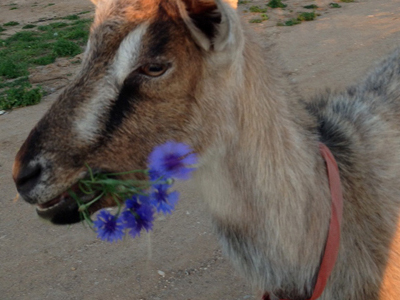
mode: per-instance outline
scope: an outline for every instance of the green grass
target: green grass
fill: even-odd
[[[308,9],[314,9],[318,8],[318,6],[314,4],[311,5],[303,6],[303,8]]]
[[[52,54],[45,55],[31,61],[33,64],[40,65],[47,65],[55,62],[56,56],[54,53],[50,53]]]
[[[32,24],[28,24],[24,26],[23,25],[22,29],[31,29],[36,27],[37,26]]]
[[[53,48],[53,54],[58,57],[64,57],[69,56],[71,57],[76,55],[82,52],[82,50],[80,46],[75,43],[74,42],[63,39],[59,39],[54,43]]]
[[[92,20],[82,19],[68,16],[65,20],[72,20],[64,22],[55,22],[32,29],[34,26],[25,25],[23,29],[31,29],[18,32],[11,36],[0,40],[0,110],[9,109],[13,107],[24,106],[38,103],[42,96],[42,90],[37,87],[32,87],[27,78],[29,74],[28,68],[40,65],[46,65],[54,62],[57,57],[72,57],[82,52],[83,47],[87,42],[90,24]]]
[[[299,14],[297,18],[293,18],[284,22],[284,23],[280,22],[276,25],[279,26],[293,26],[299,24],[303,21],[311,21],[315,19],[317,15],[315,12],[303,12]]]
[[[1,26],[0,27],[0,32],[6,31],[6,29]]]
[[[331,3],[329,4],[331,8],[340,8],[341,6],[337,3]]]
[[[246,0],[239,0],[238,3],[238,5],[248,4],[250,2]]]
[[[262,23],[262,22],[267,20],[270,18],[265,14],[260,14],[260,17],[262,18],[254,18],[249,20],[249,23]]]
[[[281,2],[283,1],[280,0],[272,0],[266,5],[272,8],[283,8],[287,7],[287,5]]]
[[[262,23],[262,19],[256,18],[252,19],[251,20],[250,18],[249,23]]]
[[[85,24],[88,25],[88,24],[90,25],[92,21],[92,19],[80,19],[78,20],[77,20],[71,23],[71,25],[81,25]]]
[[[92,11],[84,11],[79,13],[76,15],[81,15],[90,13]]]
[[[354,0],[340,0],[341,2],[348,3],[354,2]]]
[[[264,13],[267,12],[267,8],[261,8],[258,6],[251,6],[249,9],[250,12]]]
[[[10,109],[14,107],[22,107],[36,104],[40,102],[43,94],[41,87],[34,88],[28,83],[20,86],[16,88],[13,87],[8,89],[2,94],[0,94],[0,109],[5,110]]]
[[[12,7],[8,10],[14,10],[18,9],[18,7]]]
[[[298,18],[293,18],[291,19],[284,22],[285,23],[279,22],[278,21],[277,26],[293,26],[301,23],[302,22],[297,19]]]
[[[28,71],[26,65],[26,63],[23,63],[9,59],[5,58],[7,59],[2,59],[0,62],[0,76],[5,78],[6,79],[14,79],[19,77],[28,75]]]
[[[293,18],[289,20],[284,23],[285,26],[293,26],[301,23],[301,21],[295,18]]]
[[[61,18],[63,19],[68,20],[78,20],[80,17],[77,15],[70,15],[65,17]]]
[[[13,80],[0,80],[0,89],[7,88],[18,87],[22,85],[20,84],[25,84],[29,83],[28,77],[27,76],[23,76]]]
[[[11,21],[11,22],[4,23],[3,26],[14,26],[19,25],[19,23],[15,21]]]
[[[37,29],[41,31],[47,31],[51,30],[51,27],[48,25],[41,25],[40,27],[39,25]]]
[[[75,26],[70,28],[72,29],[64,35],[64,38],[71,40],[87,40],[89,32],[81,27],[79,26]]]
[[[315,12],[303,12],[301,13],[300,13],[297,19],[300,21],[311,21],[315,19],[316,17],[316,16]]]
[[[31,47],[32,45],[27,43],[31,42],[35,42],[37,40],[38,36],[38,35],[36,32],[32,31],[20,31],[22,32],[18,32],[12,36],[11,36],[5,40],[5,42],[11,44],[19,46],[19,44],[26,44],[27,47]],[[16,43],[11,43],[14,42]]]
[[[50,27],[54,29],[59,28],[63,28],[69,26],[69,24],[64,22],[57,22],[49,24]]]

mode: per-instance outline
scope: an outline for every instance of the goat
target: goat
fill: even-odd
[[[199,155],[200,163],[193,180],[202,187],[221,245],[235,267],[256,289],[273,297],[289,299],[306,299],[312,295],[325,246],[331,211],[331,199],[325,163],[319,152],[319,143],[327,144],[337,161],[340,171],[344,202],[341,242],[336,264],[320,300],[395,300],[400,294],[400,232],[398,228],[400,196],[400,51],[396,51],[359,84],[340,93],[327,93],[304,103],[288,88],[271,51],[264,51],[237,15],[231,3],[220,0],[95,0],[96,12],[81,69],[73,81],[34,128],[16,156],[12,174],[20,194],[29,203],[36,204],[38,214],[54,223],[66,224],[80,221],[77,205],[65,192],[87,175],[86,163],[97,172],[119,172],[146,167],[146,158],[153,147],[169,140],[188,143]],[[111,199],[105,198],[90,208],[92,213],[101,208],[115,205]]]

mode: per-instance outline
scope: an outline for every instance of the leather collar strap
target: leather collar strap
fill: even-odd
[[[321,143],[319,143],[320,152],[326,163],[328,179],[329,183],[332,201],[331,210],[331,218],[329,226],[329,230],[324,253],[313,294],[308,300],[315,300],[320,297],[324,290],[330,275],[335,265],[335,264],[339,250],[340,242],[340,230],[342,218],[343,206],[343,199],[339,172],[338,167],[333,155],[327,146]],[[263,296],[263,300],[267,300],[270,299],[268,293]]]

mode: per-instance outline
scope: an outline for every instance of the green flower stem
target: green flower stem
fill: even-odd
[[[91,201],[85,204],[79,205],[79,211],[81,211],[82,212],[87,210],[90,206],[96,202],[102,197],[104,196],[104,193],[101,193],[100,195],[95,198]]]
[[[92,169],[86,164],[88,171],[88,177],[83,179],[79,180],[78,185],[80,192],[86,195],[98,195],[92,200],[85,204],[74,191],[70,190],[68,192],[73,199],[78,203],[78,210],[83,220],[91,226],[93,225],[88,209],[92,205],[105,196],[109,196],[113,198],[118,208],[117,216],[121,213],[123,204],[125,200],[130,198],[134,195],[139,195],[148,196],[147,190],[153,185],[162,184],[172,185],[174,181],[173,179],[165,179],[161,177],[153,181],[137,180],[132,179],[126,180],[119,180],[112,177],[138,173],[148,176],[150,171],[146,170],[135,170],[117,173],[94,173]]]
[[[121,212],[122,206],[120,202],[116,197],[114,194],[112,196],[115,202],[117,203],[118,209],[116,216],[119,216],[120,212]]]
[[[78,210],[81,216],[89,226],[90,227],[92,227],[93,222],[90,218],[89,214],[88,214],[87,210],[83,211]],[[71,190],[68,190],[69,195],[77,202],[79,207],[82,205],[83,205],[83,203],[76,194],[76,193]]]
[[[144,173],[142,174],[148,175],[148,170],[133,170],[129,171],[116,173],[110,173],[106,175],[111,176],[117,176],[130,174],[139,173]]]

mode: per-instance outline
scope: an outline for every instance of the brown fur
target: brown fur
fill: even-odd
[[[266,55],[230,7],[221,1],[161,0],[98,0],[96,16],[81,72],[35,128],[17,155],[13,173],[20,193],[28,202],[43,204],[59,195],[86,175],[85,162],[98,171],[122,171],[146,167],[146,158],[153,147],[168,140],[182,141],[192,146],[200,156],[200,163],[194,179],[203,189],[223,248],[239,271],[259,290],[269,292],[272,298],[307,299],[312,293],[325,243],[330,216],[330,197],[324,162],[318,151],[318,141],[327,144],[338,161],[343,183],[344,205],[341,246],[338,260],[321,300],[395,300],[400,294],[400,236],[398,228],[400,180],[398,176],[400,168],[400,51],[396,52],[359,85],[341,93],[327,93],[305,105],[286,87],[286,82],[273,61],[273,53],[269,50]],[[122,71],[113,69],[125,48],[121,46],[131,33],[144,29],[135,64],[123,80],[118,79]],[[169,68],[164,75],[154,78],[143,76],[141,67],[150,63],[167,63]],[[66,211],[56,213],[66,222],[72,211]],[[106,198],[93,211],[113,204]]]

